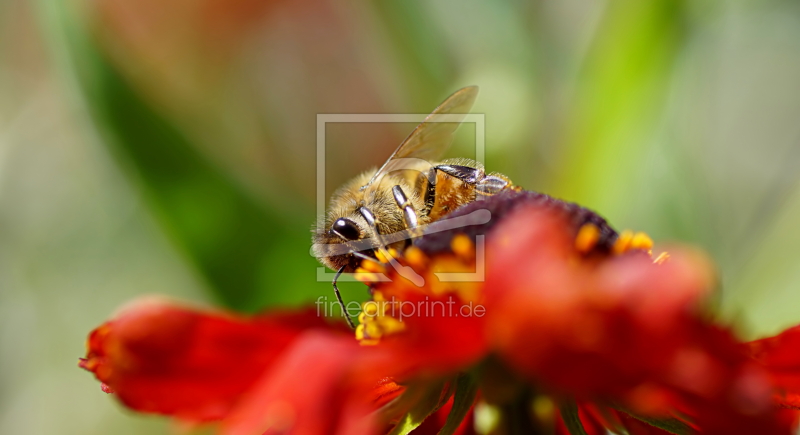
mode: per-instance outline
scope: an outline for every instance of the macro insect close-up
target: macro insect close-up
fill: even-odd
[[[348,182],[333,194],[330,210],[314,235],[314,252],[321,262],[339,274],[354,271],[365,258],[376,260],[376,250],[393,247],[401,250],[411,243],[411,238],[422,234],[418,229],[438,220],[459,207],[485,197],[494,195],[506,189],[517,189],[506,177],[498,173],[486,173],[481,163],[461,158],[436,162],[450,145],[461,120],[441,119],[442,115],[458,116],[467,114],[479,93],[475,86],[461,89],[449,97],[410,134],[379,169],[365,172]],[[384,239],[406,230],[405,238],[388,244]],[[333,284],[338,297],[339,293],[335,278]],[[365,246],[366,238],[371,246]]]
[[[796,0],[687,2],[678,0],[452,1],[98,0],[0,1],[0,434],[53,435],[429,435],[800,435],[800,203],[800,12]]]
[[[350,180],[334,192],[327,214],[322,222],[317,224],[313,238],[313,252],[324,265],[337,272],[333,280],[333,287],[345,318],[351,327],[355,327],[346,310],[337,285],[337,279],[343,273],[354,273],[363,261],[379,262],[376,252],[383,251],[383,261],[391,263],[393,259],[389,249],[400,252],[412,244],[415,237],[422,236],[429,224],[444,218],[460,207],[506,191],[522,191],[501,173],[487,173],[481,163],[465,158],[457,158],[438,161],[449,147],[464,115],[468,113],[478,95],[478,87],[474,86],[458,90],[437,107],[400,145],[380,168],[367,171]],[[599,226],[596,243],[605,244],[616,242],[617,233],[601,218],[593,214],[592,225]],[[587,217],[581,224],[590,222]]]

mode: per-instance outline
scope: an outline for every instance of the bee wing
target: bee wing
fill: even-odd
[[[470,86],[461,89],[452,94],[418,125],[402,143],[362,189],[367,187],[387,173],[396,170],[409,169],[409,162],[400,159],[416,159],[428,161],[438,160],[452,143],[454,133],[470,110],[477,96],[479,88],[475,86]]]

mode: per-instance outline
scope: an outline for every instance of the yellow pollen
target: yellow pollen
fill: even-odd
[[[379,307],[380,303],[375,301],[367,301],[362,304],[362,310],[363,310],[361,314],[366,316],[373,317],[377,315],[379,311]],[[360,316],[358,320],[361,320]]]
[[[422,250],[414,246],[411,246],[404,251],[404,256],[409,265],[415,268],[422,267],[425,263],[426,257]]]
[[[575,241],[575,246],[578,251],[585,254],[592,250],[596,245],[600,238],[600,231],[598,227],[591,223],[587,223],[580,228]]]
[[[546,396],[539,396],[534,399],[532,404],[533,412],[539,421],[546,422],[552,421],[554,417],[555,407],[553,400]]]
[[[355,278],[358,280],[363,283],[367,283],[376,282],[378,281],[378,277],[376,274],[368,272],[360,272],[357,270],[355,274]]]
[[[359,269],[365,270],[363,271],[370,272],[381,273],[385,271],[385,269],[382,264],[373,261],[363,260]]]
[[[631,249],[638,249],[645,250],[649,251],[653,246],[653,241],[646,233],[642,232],[637,232],[634,236],[631,242]]]
[[[360,323],[356,329],[355,334],[356,339],[363,345],[373,345],[378,343],[382,337],[399,332],[405,329],[405,325],[399,320],[386,313],[394,313],[390,310],[391,304],[385,301],[379,301],[378,298],[383,299],[379,291],[373,294],[374,300],[365,302],[361,305],[363,310],[358,317]]]
[[[462,258],[470,258],[474,255],[474,251],[473,244],[471,240],[467,235],[463,234],[456,234],[451,241],[451,248],[454,253],[458,256]]]
[[[381,337],[382,333],[380,326],[377,321],[377,318],[376,320],[365,323],[365,329],[364,333],[371,338],[376,338]]]
[[[382,331],[384,335],[392,334],[404,330],[405,326],[402,322],[392,317],[384,316],[379,321]]]
[[[630,230],[623,230],[619,235],[613,246],[612,251],[616,254],[621,254],[627,252],[631,247],[631,243],[634,237],[634,233]]]
[[[383,249],[380,249],[376,250],[375,255],[378,261],[382,263],[387,263],[390,261],[389,260],[386,256]]]
[[[656,264],[662,264],[669,260],[670,256],[667,252],[662,252],[653,262]]]
[[[360,340],[359,343],[361,345],[368,346],[377,345],[379,342],[379,340],[375,339],[362,339],[364,340]]]

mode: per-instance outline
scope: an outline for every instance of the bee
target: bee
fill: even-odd
[[[443,218],[461,206],[514,187],[507,177],[498,173],[487,174],[480,163],[467,159],[453,159],[437,162],[451,144],[455,132],[474,103],[478,93],[478,86],[461,88],[451,95],[418,125],[379,169],[366,171],[347,182],[332,195],[327,213],[314,230],[312,251],[322,264],[337,272],[332,284],[338,300],[351,327],[353,323],[347,315],[336,283],[341,274],[354,272],[364,259],[376,261],[376,251],[393,248],[401,252],[412,242],[407,234],[420,234],[419,228]]]

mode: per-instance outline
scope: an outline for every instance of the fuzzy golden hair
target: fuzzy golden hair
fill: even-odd
[[[345,265],[345,272],[353,272],[361,260],[350,253],[341,254],[341,245],[348,243],[330,230],[336,220],[343,218],[350,220],[359,227],[359,240],[373,238],[373,230],[358,210],[362,206],[370,210],[375,217],[378,230],[381,235],[389,235],[406,229],[403,212],[394,199],[392,191],[393,186],[400,186],[416,213],[419,225],[424,225],[442,218],[459,207],[476,200],[476,187],[443,172],[436,171],[435,201],[432,208],[428,209],[423,196],[428,187],[428,177],[436,164],[421,162],[417,167],[388,173],[362,190],[375,173],[374,169],[363,173],[352,179],[339,188],[332,196],[327,214],[315,229],[313,239],[315,256],[327,267],[336,270]],[[438,164],[461,166],[478,169],[483,175],[483,166],[475,161],[462,158],[446,160]],[[490,174],[506,179],[502,174]],[[364,255],[373,255],[371,251],[365,251]]]
[[[382,236],[405,230],[405,224],[402,210],[397,206],[391,190],[396,185],[401,187],[413,208],[418,211],[424,210],[423,196],[412,180],[416,177],[405,172],[415,172],[419,176],[419,172],[407,171],[388,173],[362,190],[362,188],[376,172],[374,168],[355,177],[336,190],[331,198],[327,213],[319,224],[315,227],[313,238],[315,256],[326,266],[334,270],[346,265],[345,271],[352,272],[361,261],[349,254],[339,255],[331,255],[332,248],[346,241],[330,231],[332,225],[339,218],[349,219],[359,227],[360,239],[373,238],[373,231],[358,210],[362,206],[370,210],[375,217],[378,230]],[[418,214],[419,224],[428,223],[427,215]]]

